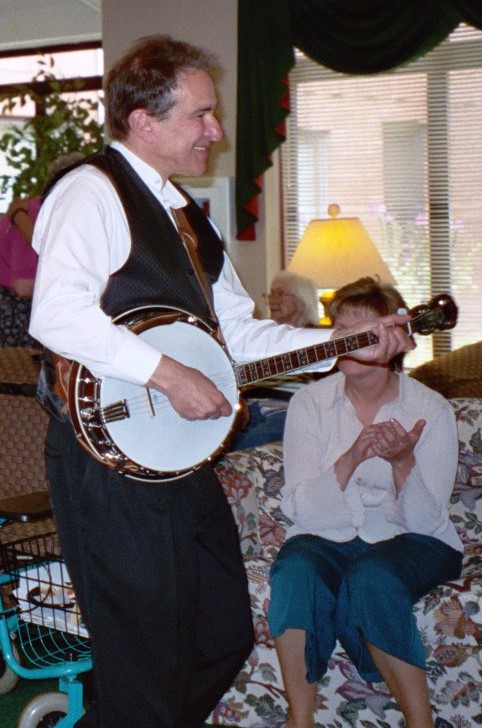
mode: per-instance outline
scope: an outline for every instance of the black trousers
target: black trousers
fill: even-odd
[[[228,503],[210,465],[183,479],[163,484],[141,483],[118,475],[90,457],[77,443],[70,425],[51,420],[46,443],[46,463],[53,507],[62,549],[92,641],[95,680],[98,697],[95,716],[78,724],[112,728],[195,728],[201,725],[231,684],[252,649],[252,627],[246,577],[241,558],[237,532]]]

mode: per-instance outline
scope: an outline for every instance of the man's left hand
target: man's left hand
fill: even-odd
[[[411,351],[416,347],[412,337],[400,326],[409,322],[411,317],[407,314],[391,314],[380,319],[374,320],[363,320],[348,330],[338,328],[333,338],[345,337],[366,331],[372,331],[378,336],[378,343],[350,353],[350,357],[356,358],[365,361],[370,361],[382,364],[388,363],[393,357],[402,352]]]

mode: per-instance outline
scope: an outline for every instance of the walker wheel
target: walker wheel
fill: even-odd
[[[20,679],[18,675],[12,671],[10,667],[8,667],[0,651],[0,695],[6,694],[15,688]],[[15,659],[18,663],[20,659],[17,647],[12,642],[12,651]]]
[[[58,724],[68,713],[68,697],[66,693],[58,692],[50,692],[39,695],[29,702],[23,710],[18,721],[17,728],[52,728]]]

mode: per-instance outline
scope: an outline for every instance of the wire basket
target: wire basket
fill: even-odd
[[[87,630],[82,620],[78,603],[67,570],[60,553],[58,538],[55,532],[22,539],[2,546],[2,559],[5,573],[10,579],[11,596],[17,612],[18,618],[17,640],[27,660],[35,666],[48,666],[60,662],[73,661],[90,656],[90,648]]]

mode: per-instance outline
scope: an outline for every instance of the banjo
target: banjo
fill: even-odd
[[[84,366],[76,362],[70,364],[67,399],[70,415],[78,441],[97,461],[133,479],[148,482],[171,481],[186,475],[218,457],[228,447],[230,436],[242,419],[240,392],[246,386],[273,376],[294,371],[325,360],[342,356],[377,343],[379,338],[370,330],[243,364],[234,364],[212,329],[198,318],[185,311],[158,306],[134,309],[113,319],[116,324],[125,326],[162,352],[188,366],[195,367],[214,382],[232,406],[232,415],[214,420],[187,420],[178,415],[165,395],[154,389],[110,377],[97,378]],[[442,294],[410,310],[412,320],[401,327],[410,334],[417,332],[426,336],[434,331],[454,328],[457,318],[457,307],[450,295]]]

